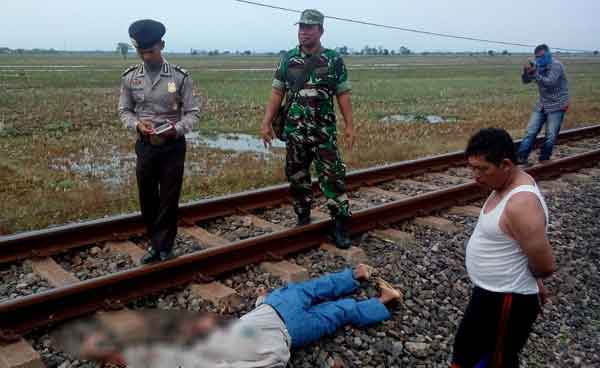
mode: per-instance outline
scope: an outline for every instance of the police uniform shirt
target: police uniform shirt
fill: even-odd
[[[185,70],[165,60],[159,73],[153,81],[143,64],[132,66],[123,73],[118,111],[121,120],[126,128],[134,132],[140,120],[150,120],[155,127],[162,124],[167,120],[175,123],[177,138],[191,131],[198,122],[200,110],[198,101],[194,95],[192,79]]]

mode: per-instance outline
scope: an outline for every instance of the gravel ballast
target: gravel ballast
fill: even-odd
[[[449,214],[442,212],[435,214],[462,225],[464,231],[445,233],[408,221],[395,224],[390,227],[414,234],[414,242],[402,243],[383,240],[367,234],[353,238],[366,252],[372,265],[379,269],[379,275],[403,291],[404,303],[392,310],[392,318],[379,325],[366,329],[346,327],[314,344],[293,352],[289,367],[331,367],[336,360],[343,361],[346,367],[448,367],[455,332],[469,298],[471,287],[464,265],[465,245],[476,223],[476,218]],[[545,283],[552,296],[534,326],[534,330],[522,354],[522,367],[600,367],[600,257],[600,177],[595,177],[593,181],[583,184],[569,183],[559,190],[546,193],[545,197],[550,211],[549,238],[554,249],[559,270]],[[127,305],[131,308],[183,309],[215,311],[237,317],[253,307],[257,287],[273,288],[283,285],[281,281],[266,273],[259,266],[249,266],[239,271],[221,277],[217,280],[236,290],[242,298],[242,304],[235,308],[219,308],[192,296],[188,287],[145,298]],[[313,249],[288,260],[308,269],[311,278],[347,267],[347,262],[320,249]],[[44,345],[44,335],[29,337],[35,345],[45,348],[44,359],[48,367],[71,367],[87,366],[77,361],[64,365],[65,358]],[[209,231],[218,230],[224,238],[230,233],[235,234],[231,240],[243,238],[239,232],[249,228],[240,222],[231,224],[222,221],[204,225]],[[373,285],[366,283],[353,297],[360,299],[376,296],[378,292]],[[404,189],[399,180],[385,189]],[[417,188],[419,192],[429,191],[425,188]],[[417,194],[407,189],[405,194]],[[289,211],[284,211],[291,222]]]

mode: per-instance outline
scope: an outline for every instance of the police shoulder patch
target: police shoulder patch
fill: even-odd
[[[136,69],[140,66],[140,64],[136,64],[134,65],[133,65],[127,68],[122,74],[122,76],[124,76],[131,72],[132,71]]]
[[[178,65],[174,64],[171,64],[172,67],[176,70],[181,73],[185,76],[188,76],[189,74],[186,70]]]

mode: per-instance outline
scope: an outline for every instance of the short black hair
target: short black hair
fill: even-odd
[[[534,54],[536,54],[541,51],[543,50],[544,51],[547,53],[550,51],[548,45],[544,44],[539,44],[541,45],[536,46],[534,50]]]
[[[486,160],[498,166],[504,159],[508,159],[515,164],[517,163],[515,144],[512,138],[506,130],[499,128],[484,128],[473,135],[469,140],[465,153],[466,157],[479,156],[479,155],[484,156]]]

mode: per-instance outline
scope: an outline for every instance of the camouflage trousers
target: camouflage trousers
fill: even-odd
[[[311,164],[314,160],[320,188],[327,200],[327,205],[332,217],[343,216],[350,216],[348,197],[346,193],[345,174],[345,166],[342,161],[339,151],[334,140],[331,139],[319,144],[308,144],[296,142],[292,140],[287,140],[287,150],[285,170],[293,199],[294,210],[298,216],[310,213],[313,197],[310,169]]]

